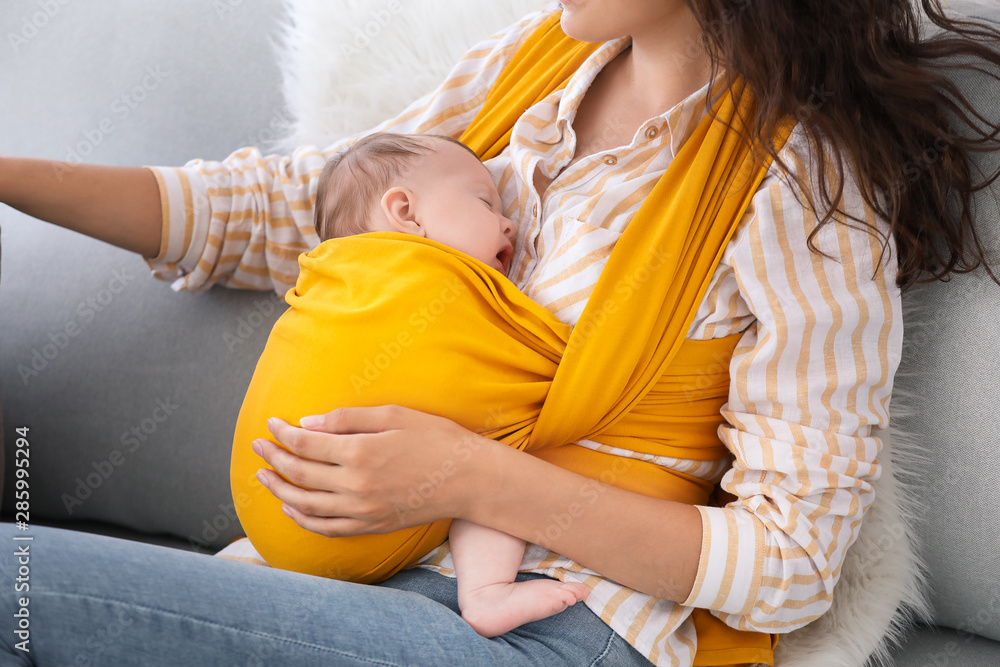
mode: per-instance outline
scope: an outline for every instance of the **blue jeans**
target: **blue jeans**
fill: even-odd
[[[423,666],[552,665],[627,667],[652,664],[581,603],[553,616],[492,639],[482,638],[458,616],[456,580],[424,569],[405,570],[380,585],[361,585],[303,575],[166,548],[71,531],[36,527],[23,534],[4,522],[0,532],[0,665],[118,666],[337,665]],[[29,653],[16,650],[19,614],[28,609]],[[21,585],[30,584],[30,592],[15,592],[20,564],[14,551],[29,546],[28,572],[21,570]],[[12,539],[27,534],[35,536],[29,543]],[[542,576],[522,573],[518,579]],[[25,608],[18,599],[30,598]]]

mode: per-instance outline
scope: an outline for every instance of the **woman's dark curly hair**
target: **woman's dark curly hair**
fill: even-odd
[[[845,162],[853,165],[865,203],[889,222],[897,245],[900,288],[941,279],[952,273],[966,273],[982,266],[998,284],[972,221],[970,196],[994,183],[1000,172],[974,183],[968,159],[970,152],[1000,150],[998,119],[987,119],[977,112],[943,72],[958,61],[996,79],[1000,91],[1000,32],[985,23],[948,18],[938,0],[901,0],[686,0],[701,24],[705,46],[711,58],[713,81],[723,68],[728,76],[740,75],[757,102],[757,119],[748,119],[748,130],[782,169],[790,171],[777,154],[771,136],[782,117],[796,116],[814,146],[824,146],[839,178],[828,179],[823,169],[817,171],[825,210],[819,226],[829,222],[842,202]],[[920,7],[929,21],[943,30],[929,37],[928,25],[921,22]],[[972,130],[960,134],[951,124],[957,118]],[[877,235],[877,230],[871,223],[848,215]],[[809,246],[815,251],[813,240],[818,228],[809,237]],[[889,240],[881,235],[884,254]]]

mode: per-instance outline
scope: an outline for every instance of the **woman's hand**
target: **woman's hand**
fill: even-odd
[[[253,442],[254,450],[275,469],[258,471],[258,478],[283,504],[283,510],[303,528],[327,536],[384,533],[445,518],[463,518],[482,490],[480,480],[489,469],[489,452],[502,445],[472,432],[447,419],[398,406],[341,408],[320,416],[299,420],[305,428],[296,427],[274,417],[268,421],[269,429],[284,448],[264,439]]]
[[[469,431],[450,420],[397,406],[342,408],[319,417],[317,426],[300,419],[305,428],[297,428],[278,419],[268,420],[272,433],[287,449],[267,440],[255,440],[254,447],[275,470],[261,470],[262,481],[285,506],[289,516],[305,529],[331,537],[388,532],[445,518],[463,518],[549,548],[631,588],[678,602],[688,598],[696,577],[703,534],[701,516],[697,507],[637,494],[598,482]]]

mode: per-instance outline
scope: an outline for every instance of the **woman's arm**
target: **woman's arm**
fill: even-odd
[[[736,459],[720,486],[737,499],[722,508],[700,507],[706,535],[698,576],[687,605],[708,608],[731,627],[770,632],[788,632],[817,618],[829,609],[848,549],[858,536],[862,518],[874,499],[873,482],[880,476],[880,439],[874,429],[887,427],[894,375],[901,356],[903,326],[894,246],[882,256],[881,239],[839,213],[814,236],[815,246],[828,257],[808,250],[808,239],[820,219],[806,204],[806,192],[819,203],[818,167],[830,169],[828,160],[814,160],[805,137],[795,132],[781,155],[795,173],[791,179],[779,179],[773,171],[753,200],[752,215],[741,228],[724,257],[738,284],[738,298],[730,301],[748,325],[730,363],[730,390],[719,435]],[[847,172],[841,209],[874,225],[885,235],[889,226],[866,207],[852,173]],[[836,177],[827,170],[828,184]]]
[[[265,156],[256,148],[243,148],[221,161],[195,160],[180,168],[107,167],[26,158],[0,157],[0,201],[38,218],[144,255],[157,277],[174,280],[173,288],[201,292],[217,283],[238,288],[273,289],[281,294],[294,285],[298,271],[297,256],[318,244],[312,221],[315,182],[327,158],[353,141],[351,137],[326,148],[304,147],[290,156]],[[478,111],[494,81],[522,40],[555,10],[550,8],[532,13],[511,27],[477,44],[456,65],[447,79],[435,90],[367,133],[384,130],[406,133],[438,133],[458,137]]]
[[[181,168],[152,168],[162,190],[164,217],[164,242],[159,256],[149,263],[158,277],[175,279],[174,288],[198,292],[217,284],[248,289],[273,289],[281,295],[294,285],[298,273],[297,256],[320,243],[312,224],[316,181],[327,159],[357,138],[351,137],[324,148],[303,146],[290,156],[263,155],[258,148],[246,148],[235,152],[223,161],[193,161]],[[458,137],[477,114],[495,80],[522,40],[554,11],[554,7],[532,13],[513,26],[477,44],[456,65],[444,83],[397,115],[367,132],[431,133]]]
[[[687,598],[697,572],[702,539],[701,519],[696,507],[639,495],[592,480],[468,431],[449,420],[397,406],[349,408],[328,413],[322,424],[306,431],[276,419],[269,423],[275,436],[289,451],[269,441],[256,442],[266,462],[282,475],[264,469],[258,477],[290,508],[289,515],[305,528],[329,536],[387,532],[448,517],[465,519],[499,530],[556,551],[626,586],[677,602]]]
[[[158,254],[161,240],[161,208],[159,191],[153,174],[147,169],[139,167],[117,167],[79,164],[48,160],[0,156],[0,201],[36,218],[85,234],[151,258]]]
[[[640,495],[581,476],[509,447],[503,447],[496,454],[489,469],[479,471],[480,493],[468,507],[468,519],[519,537],[563,555],[608,578],[638,591],[677,602],[687,600],[698,571],[703,531],[699,512],[695,506]]]

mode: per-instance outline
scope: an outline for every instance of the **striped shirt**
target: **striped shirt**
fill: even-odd
[[[803,626],[828,609],[847,549],[858,535],[862,516],[873,500],[872,482],[880,475],[880,440],[872,429],[888,426],[892,380],[901,356],[902,326],[894,247],[882,258],[879,238],[844,224],[827,224],[814,239],[826,257],[808,250],[807,239],[819,220],[796,196],[819,193],[818,170],[830,165],[811,158],[805,135],[796,130],[780,154],[793,171],[790,177],[771,167],[722,258],[686,337],[703,340],[742,333],[731,363],[731,387],[718,434],[732,456],[709,462],[653,457],[584,440],[582,445],[626,457],[639,457],[719,484],[737,499],[723,507],[699,507],[704,529],[697,577],[689,598],[680,605],[627,588],[535,544],[527,547],[521,569],[589,585],[588,606],[655,665],[690,665],[697,646],[690,609],[705,607],[734,628],[781,633]],[[524,292],[568,324],[576,323],[617,239],[703,115],[708,86],[638,128],[631,143],[569,164],[577,150],[572,121],[584,93],[602,67],[630,44],[628,37],[603,44],[578,70],[565,88],[528,109],[516,124],[508,149],[486,163],[501,193],[506,215],[520,225],[509,277]],[[174,279],[174,288],[201,291],[214,284],[284,292],[295,284],[298,254],[319,244],[311,221],[316,182],[325,160],[353,140],[349,138],[324,149],[302,147],[289,156],[264,156],[254,147],[238,151],[222,162],[194,161],[182,168],[154,168],[161,190],[164,224],[161,254],[149,263],[156,276]],[[441,86],[374,130],[459,136],[479,110],[493,82],[523,40],[558,7],[552,4],[477,45],[458,63]],[[841,208],[888,233],[888,226],[866,206],[849,172]],[[454,575],[447,543],[424,558],[420,566]],[[540,197],[533,183],[536,169],[553,181]]]

